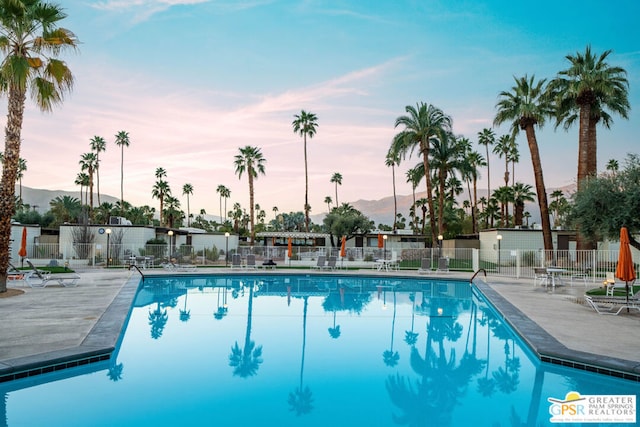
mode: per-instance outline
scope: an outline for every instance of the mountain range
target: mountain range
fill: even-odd
[[[348,203],[369,218],[376,224],[392,224],[394,215],[394,200],[393,195],[376,200],[359,200]],[[59,196],[68,196],[80,199],[80,191],[69,191],[38,189],[22,186],[22,197],[24,202],[40,213],[44,213],[50,209],[50,201]],[[409,210],[413,203],[413,195],[396,195],[398,213],[402,213],[408,220]],[[541,222],[537,202],[525,204],[525,210],[531,213],[530,223]],[[104,194],[100,194],[101,202],[107,202],[115,204],[119,198]],[[566,196],[576,190],[574,185],[557,188],[562,191]],[[312,222],[321,224],[326,213],[311,216]],[[478,198],[486,197],[487,191],[478,189]],[[426,196],[426,192],[417,192],[416,200]],[[460,201],[467,199],[466,192],[460,197]],[[94,204],[97,205],[97,196],[94,194]],[[19,191],[18,185],[16,186],[16,195]],[[556,189],[548,189],[549,194]]]

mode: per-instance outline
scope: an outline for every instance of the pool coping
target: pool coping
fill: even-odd
[[[0,362],[0,384],[11,381],[66,369],[110,360],[124,335],[127,323],[133,308],[133,302],[139,287],[146,277],[160,277],[176,274],[173,272],[153,273],[140,276],[134,275],[129,277],[114,299],[79,346],[11,359]],[[598,355],[570,349],[556,339],[495,290],[486,281],[476,280],[473,284],[526,344],[533,353],[540,361],[606,375],[633,381],[640,382],[640,362]],[[258,270],[210,273],[206,275],[246,275],[263,274],[296,275],[336,275],[328,272],[305,271],[299,273],[293,272],[268,272]],[[415,279],[416,275],[404,274],[382,275],[360,271],[352,274],[371,277],[394,277]],[[418,276],[427,279],[462,281],[469,282],[465,277]],[[203,275],[199,274],[180,273],[185,276]]]

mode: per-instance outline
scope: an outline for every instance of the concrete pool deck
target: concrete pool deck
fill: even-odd
[[[118,343],[135,295],[140,276],[127,270],[88,270],[79,272],[81,278],[77,287],[49,286],[45,288],[31,288],[10,283],[9,288],[24,290],[23,294],[0,299],[0,382],[107,359]],[[559,286],[554,290],[533,286],[532,279],[517,279],[490,275],[484,283],[477,283],[482,291],[533,349],[542,360],[610,374],[640,381],[640,311],[624,312],[616,316],[599,315],[582,301],[586,289],[582,284],[571,286]],[[357,274],[429,278],[433,277],[469,280],[471,274],[454,272],[429,276],[411,272],[387,273],[364,270],[338,271],[330,274]],[[225,269],[211,271],[220,274],[232,271]],[[287,273],[284,268],[274,273]],[[153,275],[165,273],[161,271],[153,271]],[[301,270],[290,270],[294,274]]]

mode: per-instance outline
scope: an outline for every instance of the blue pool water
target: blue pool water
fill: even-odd
[[[378,426],[551,426],[549,398],[562,399],[572,390],[582,395],[639,395],[639,383],[538,362],[479,294],[466,282],[327,276],[236,275],[232,276],[149,278],[140,286],[123,340],[112,360],[0,385],[0,391],[5,397],[0,426],[121,426]]]

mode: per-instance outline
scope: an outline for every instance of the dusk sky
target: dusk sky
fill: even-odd
[[[95,134],[108,140],[107,151],[101,154],[100,193],[120,196],[120,148],[114,144],[117,131],[128,131],[132,145],[124,150],[124,198],[135,206],[146,205],[158,208],[158,201],[151,197],[155,168],[164,167],[172,191],[187,209],[181,186],[192,183],[191,212],[219,215],[218,184],[231,188],[228,210],[236,201],[248,209],[248,186],[245,174],[240,181],[234,171],[234,157],[244,145],[259,146],[266,160],[266,174],[256,181],[256,200],[272,219],[274,205],[282,212],[303,211],[304,200],[303,138],[293,132],[291,122],[302,108],[318,115],[318,132],[308,143],[311,215],[326,212],[325,196],[335,197],[331,176],[338,171],[344,178],[338,189],[339,201],[374,200],[392,195],[391,169],[384,165],[397,117],[405,113],[405,106],[423,102],[435,105],[453,118],[454,132],[470,139],[478,151],[477,132],[492,125],[499,92],[513,87],[514,78],[526,74],[549,79],[570,66],[565,55],[583,53],[588,43],[597,54],[610,49],[609,63],[628,70],[630,110],[629,121],[616,116],[611,130],[598,128],[599,171],[613,158],[622,164],[627,153],[637,152],[640,129],[640,30],[637,24],[640,4],[634,0],[605,3],[595,0],[518,2],[490,1],[355,1],[251,0],[229,1],[183,0],[71,0],[61,3],[69,17],[61,24],[75,33],[81,42],[78,52],[63,55],[76,78],[74,90],[53,113],[41,113],[27,99],[21,156],[28,161],[23,186],[53,190],[80,190],[75,184],[81,154],[90,151],[89,141]],[[549,122],[537,133],[547,188],[573,184],[577,171],[577,127],[566,132]],[[521,158],[516,168],[516,180],[534,185],[528,147],[523,133],[517,137]],[[415,153],[396,170],[398,195],[412,194],[404,173],[421,160]],[[501,181],[505,162],[491,154],[491,185],[494,190]],[[6,96],[0,103],[1,116],[6,118]],[[482,170],[481,188],[486,188],[486,170]],[[508,132],[506,126],[495,130],[498,136]]]

